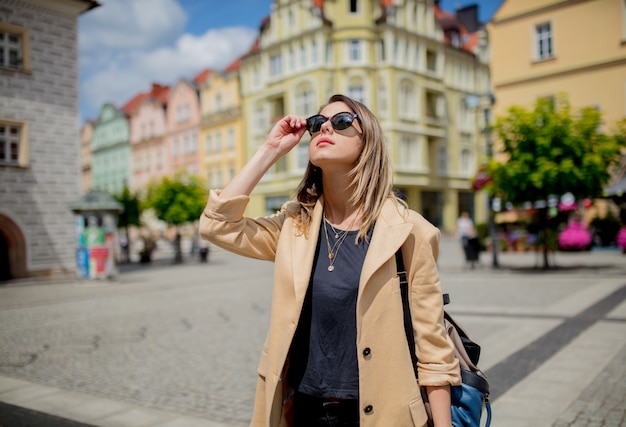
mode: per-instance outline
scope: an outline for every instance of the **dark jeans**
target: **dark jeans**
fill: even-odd
[[[359,427],[359,404],[357,399],[337,400],[330,400],[314,397],[300,393],[296,393],[294,399],[294,427]]]

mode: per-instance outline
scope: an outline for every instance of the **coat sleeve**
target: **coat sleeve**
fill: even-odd
[[[461,383],[459,363],[454,354],[453,344],[445,329],[443,317],[443,299],[437,264],[440,234],[437,228],[429,226],[427,233],[415,249],[415,254],[411,258],[410,274],[411,294],[411,312],[416,342],[416,348],[418,359],[418,373],[420,385],[425,386],[457,385]]]
[[[219,190],[211,190],[206,206],[199,220],[199,233],[205,239],[220,247],[237,254],[256,259],[274,261],[279,237],[287,214],[284,209],[278,213],[267,217],[249,218],[243,216],[249,200],[249,196],[240,196],[229,198],[221,198]]]

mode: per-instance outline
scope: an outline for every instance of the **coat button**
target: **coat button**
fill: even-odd
[[[368,414],[372,412],[373,411],[373,407],[372,405],[368,405],[364,408],[364,412]]]
[[[368,347],[363,350],[363,356],[366,357],[370,356],[371,354],[371,349]]]

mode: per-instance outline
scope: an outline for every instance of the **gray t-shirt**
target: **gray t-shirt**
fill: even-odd
[[[299,323],[290,352],[289,384],[297,391],[318,397],[333,397],[351,399],[358,399],[359,390],[356,338],[356,306],[360,274],[369,245],[373,226],[369,231],[366,239],[361,239],[357,246],[354,241],[359,231],[350,231],[339,249],[335,249],[334,270],[329,272],[328,246],[323,224],[319,236],[313,270]],[[331,249],[338,238],[328,225],[328,237]],[[342,232],[337,229],[340,238]]]

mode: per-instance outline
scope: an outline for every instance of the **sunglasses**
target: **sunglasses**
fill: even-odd
[[[340,112],[331,117],[327,117],[320,114],[309,117],[306,121],[306,130],[312,135],[320,131],[323,124],[329,120],[334,130],[344,130],[351,126],[354,120],[359,118],[357,114],[348,112]]]

